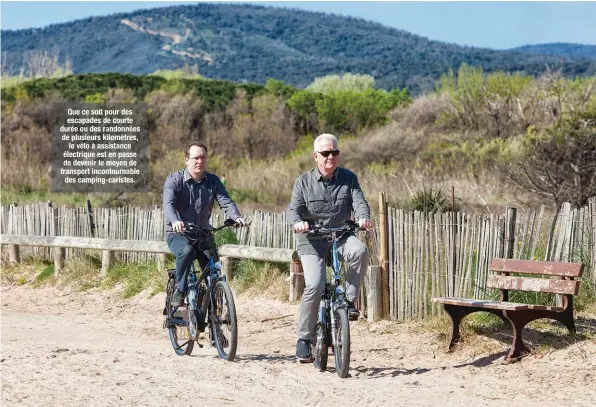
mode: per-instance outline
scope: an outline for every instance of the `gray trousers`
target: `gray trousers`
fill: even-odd
[[[317,255],[300,255],[304,274],[305,286],[300,312],[300,319],[298,331],[298,338],[306,340],[314,340],[316,336],[316,326],[320,301],[324,291],[326,271],[325,259]],[[352,235],[338,243],[338,255],[341,261],[347,263],[348,267],[346,278],[346,295],[348,300],[353,302],[358,299],[362,282],[365,276],[369,262],[369,256],[367,248],[356,236]]]

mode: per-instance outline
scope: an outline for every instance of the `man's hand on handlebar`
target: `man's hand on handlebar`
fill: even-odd
[[[301,222],[298,222],[293,225],[295,232],[299,233],[308,231],[310,228],[309,223],[305,221]]]
[[[173,231],[176,232],[180,233],[185,231],[186,229],[184,223],[185,222],[179,221],[175,221],[177,222],[173,222],[172,227]]]
[[[373,228],[373,224],[372,220],[368,219],[359,219],[358,222],[358,226],[365,229],[371,229]]]
[[[321,229],[325,230],[320,223],[311,226],[307,221],[301,221],[294,224],[293,228],[296,233],[302,233],[309,232],[309,234],[318,233]],[[359,219],[357,223],[351,220],[344,221],[344,228],[354,231],[358,229],[364,230],[373,228],[373,224],[372,220],[368,219]]]
[[[249,223],[246,219],[242,217],[239,217],[234,220],[234,224],[238,226],[239,227],[245,227],[249,225]]]

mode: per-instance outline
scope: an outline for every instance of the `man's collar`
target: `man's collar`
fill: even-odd
[[[321,173],[317,166],[312,170],[314,171],[314,175],[317,181],[323,181],[325,178]],[[332,180],[336,180],[339,168],[338,166],[332,175],[329,179],[330,181]]]
[[[188,170],[188,168],[185,168],[184,171],[183,175],[184,177],[184,181],[188,183],[190,180],[194,180],[194,179],[191,175]],[[206,170],[203,174],[203,176],[199,181],[194,181],[196,182],[201,182],[207,178],[207,173]]]

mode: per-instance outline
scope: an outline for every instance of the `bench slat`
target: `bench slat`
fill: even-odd
[[[527,309],[527,305],[523,304],[495,301],[472,299],[463,298],[447,297],[442,297],[440,298],[433,298],[432,301],[434,302],[453,305],[465,306],[483,308],[499,309],[508,310],[522,310]]]
[[[543,278],[517,277],[498,275],[488,275],[486,286],[489,288],[494,288],[502,290],[515,290],[536,292],[560,294],[568,294],[577,295],[579,291],[579,281],[549,279]]]
[[[530,304],[516,303],[496,301],[492,301],[472,299],[449,297],[432,298],[432,302],[461,306],[497,309],[512,311],[527,310],[548,310],[557,312],[561,312],[565,309],[562,307],[538,305]]]
[[[538,274],[569,277],[581,277],[584,270],[584,264],[580,263],[562,262],[552,262],[528,260],[506,259],[497,258],[492,261],[490,269],[494,271],[515,273],[528,274]]]

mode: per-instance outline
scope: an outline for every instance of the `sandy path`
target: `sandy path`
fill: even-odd
[[[179,357],[174,354],[162,324],[163,294],[150,298],[143,294],[127,301],[119,299],[117,292],[64,293],[52,288],[1,287],[1,352],[2,406],[62,405],[142,405],[146,406],[181,405],[277,405],[288,406],[311,405],[401,405],[416,406],[439,405],[498,406],[559,405],[592,406],[596,398],[596,342],[582,341],[540,359],[531,356],[513,365],[501,364],[502,353],[474,355],[461,348],[454,354],[444,353],[444,342],[437,342],[434,334],[413,334],[407,326],[387,322],[371,325],[361,321],[352,324],[353,354],[349,379],[341,379],[333,372],[320,373],[309,364],[297,364],[293,358],[298,305],[266,300],[236,297],[241,332],[236,363],[221,361],[212,347],[195,348],[192,356]],[[261,323],[264,318],[287,315],[293,316]]]

